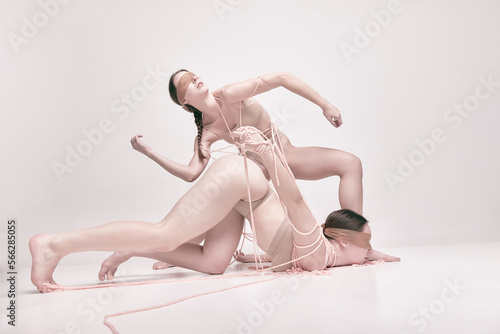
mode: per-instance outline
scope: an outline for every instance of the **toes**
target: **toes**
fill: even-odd
[[[115,272],[116,274],[116,269],[108,271],[107,275],[108,279],[109,280],[113,280],[114,276]]]
[[[63,288],[55,283],[53,280],[51,280],[51,283],[43,283],[41,287],[38,288],[39,292],[44,293],[48,293],[60,291],[63,291]],[[52,283],[53,281],[54,283]]]
[[[105,271],[102,269],[101,269],[98,274],[98,276],[99,280],[103,281],[105,278]]]
[[[172,265],[164,262],[158,261],[160,262],[155,262],[153,265],[153,270],[160,270],[168,268],[174,266]]]
[[[57,284],[53,284],[45,283],[43,285],[43,293],[47,293],[54,292],[63,291],[63,288]]]
[[[106,277],[106,273],[108,269],[107,269],[105,265],[103,264],[101,267],[101,268],[98,274],[99,280],[104,281]]]
[[[107,279],[108,280],[112,280],[117,269],[110,269],[106,266],[103,265],[98,275],[99,279],[99,280],[103,281]]]

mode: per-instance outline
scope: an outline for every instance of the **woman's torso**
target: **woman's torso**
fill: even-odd
[[[204,137],[211,137],[209,141],[214,142],[220,139],[232,144],[235,143],[231,137],[231,132],[242,126],[252,126],[258,129],[271,139],[271,120],[269,114],[257,100],[250,98],[235,104],[231,104],[223,102],[220,103],[223,115],[216,121],[204,127],[203,134]],[[276,234],[287,217],[279,198],[274,191],[253,213],[255,228],[253,232],[257,237],[258,246],[264,251],[267,252]],[[282,133],[277,130],[282,145],[284,149],[290,144],[288,138]],[[321,246],[318,251],[324,253],[325,249]],[[247,219],[251,218],[247,215]]]
[[[232,144],[235,143],[231,137],[231,132],[242,126],[252,126],[258,129],[267,135],[270,133],[271,121],[269,114],[267,112],[259,102],[253,98],[250,98],[237,103],[230,104],[222,101],[220,103],[221,116],[214,122],[204,127],[203,137],[206,135],[212,137],[215,135],[214,141],[220,139]]]
[[[273,258],[273,266],[280,265],[289,261],[294,261],[287,266],[281,266],[276,270],[282,271],[293,266],[300,268],[300,263],[296,259],[296,254],[294,250],[293,231],[292,226],[288,227],[289,233],[289,238],[282,235],[278,235],[283,229],[282,224],[291,224],[286,214],[277,195],[273,191],[272,195],[255,210],[253,212],[255,228],[254,234],[257,235],[257,242],[259,247],[268,254],[273,255],[279,254],[279,258]],[[333,246],[323,235],[320,242],[324,245],[314,244],[319,246],[314,253],[310,255],[317,259],[319,266],[323,266],[323,268],[334,266],[335,260],[335,252]],[[276,247],[277,245],[286,251],[282,254]],[[288,243],[284,245],[281,241]]]
[[[273,192],[269,199],[267,200],[253,212],[255,223],[255,232],[257,235],[258,246],[266,252],[267,252],[270,245],[275,235],[282,223],[287,217],[280,202],[279,198],[274,191]]]

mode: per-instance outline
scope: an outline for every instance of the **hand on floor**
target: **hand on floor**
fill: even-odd
[[[399,262],[402,260],[398,257],[392,256],[372,249],[368,254],[369,255],[365,258],[369,261],[384,260],[382,261],[389,262]]]

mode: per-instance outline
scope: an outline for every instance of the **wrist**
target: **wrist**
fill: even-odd
[[[321,104],[320,105],[321,109],[324,111],[332,107],[333,106],[328,100],[324,99],[324,102]]]
[[[148,157],[151,158],[153,158],[153,153],[154,153],[152,149],[148,147],[149,148],[145,149],[142,153]]]

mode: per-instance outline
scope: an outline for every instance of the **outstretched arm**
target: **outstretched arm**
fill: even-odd
[[[210,157],[208,153],[205,153],[206,157],[201,158],[198,153],[197,144],[195,140],[195,147],[194,154],[188,165],[183,165],[175,162],[161,155],[153,150],[141,141],[142,135],[136,135],[131,139],[131,143],[134,149],[141,153],[142,153],[157,163],[171,174],[180,178],[188,182],[193,182],[199,177],[206,167]],[[204,147],[208,149],[210,148],[210,143],[205,143]]]
[[[289,72],[276,72],[274,73],[266,74],[259,77],[236,83],[225,86],[216,91],[214,94],[218,94],[226,101],[230,103],[237,102],[262,93],[278,87],[283,87],[292,92],[316,104],[323,110],[323,114],[333,126],[337,127],[342,124],[342,119],[339,110],[323,97],[315,90],[300,79]]]
[[[367,258],[367,260],[371,261],[382,260],[386,262],[398,262],[402,260],[398,257],[392,256],[372,249],[372,250],[369,251]]]

